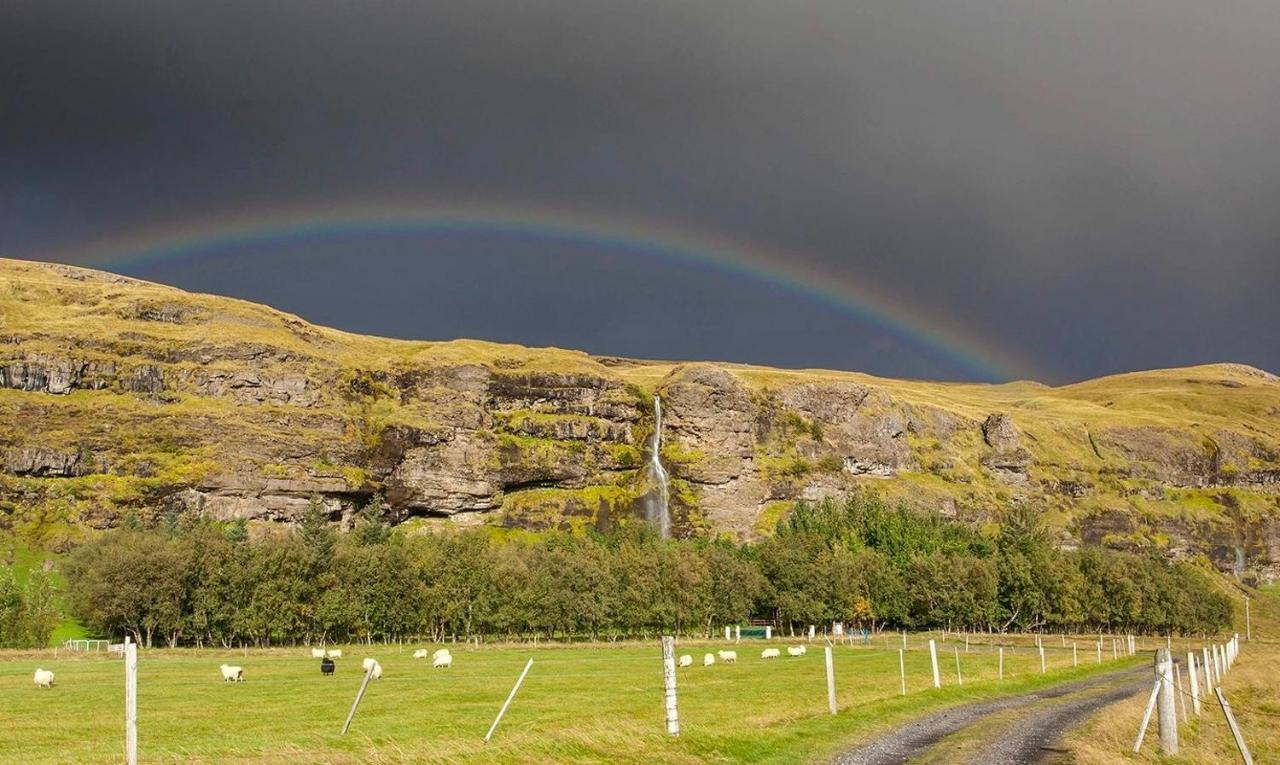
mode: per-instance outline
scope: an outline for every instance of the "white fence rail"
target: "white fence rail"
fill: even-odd
[[[101,652],[105,650],[113,650],[108,640],[88,639],[69,639],[63,642],[61,647],[66,650],[76,652]]]

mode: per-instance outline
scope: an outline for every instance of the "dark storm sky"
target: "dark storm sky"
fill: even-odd
[[[900,309],[975,336],[1023,361],[1019,370],[1053,383],[1129,369],[1229,360],[1280,370],[1280,12],[1273,1],[1205,3],[1201,0],[971,0],[967,2],[493,2],[84,0],[0,0],[0,256],[93,261],[94,246],[157,227],[296,205],[331,206],[413,200],[556,210],[571,220],[612,216],[731,239],[893,295]],[[425,339],[467,336],[645,357],[703,358],[860,369],[881,374],[962,378],[991,376],[975,365],[777,284],[608,246],[473,233],[335,237],[326,241],[246,243],[218,257],[129,266],[130,273],[181,287],[257,299],[345,329]]]

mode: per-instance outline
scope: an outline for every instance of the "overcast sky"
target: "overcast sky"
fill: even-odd
[[[975,0],[948,2],[494,2],[84,0],[0,0],[0,256],[91,259],[95,246],[160,226],[287,207],[445,201],[513,209],[557,210],[567,219],[621,218],[730,240],[869,287],[909,315],[922,314],[1022,360],[1017,370],[1056,383],[1124,370],[1230,360],[1280,370],[1280,10],[1274,1]],[[418,338],[474,337],[654,358],[702,358],[859,369],[885,375],[972,378],[999,374],[778,284],[602,244],[457,231],[450,234],[353,235],[308,242],[245,242],[222,256],[129,267],[143,278],[267,302],[319,322],[357,331]]]

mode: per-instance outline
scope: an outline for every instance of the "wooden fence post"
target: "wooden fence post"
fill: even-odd
[[[1157,698],[1160,688],[1160,683],[1158,679],[1154,683],[1144,713],[1133,749],[1135,753],[1139,752],[1144,739]]]
[[[662,645],[663,676],[664,694],[664,704],[667,733],[672,736],[679,736],[679,730],[676,677],[676,665],[673,636],[662,636]]]
[[[1220,687],[1217,687],[1215,691],[1239,752],[1242,758],[1244,765],[1253,765],[1253,761],[1246,743],[1241,733],[1228,703]]]
[[[1077,645],[1074,641],[1072,644],[1073,658],[1073,668],[1078,666],[1078,660]]]
[[[1041,670],[1042,674],[1046,672],[1045,655],[1043,646],[1039,646],[1039,655]]]
[[[1160,648],[1156,654],[1156,672],[1159,682],[1159,691],[1157,708],[1160,744],[1162,752],[1169,755],[1176,755],[1178,751],[1177,723],[1172,672],[1172,659],[1168,648]]]
[[[899,648],[900,669],[901,687],[901,694],[905,696],[906,694],[906,680],[905,669],[904,650]]]
[[[936,644],[934,639],[930,639],[928,642],[931,660],[933,684],[935,688],[940,688],[941,684],[937,657]]]
[[[1209,651],[1207,647],[1202,647],[1203,670],[1205,677],[1205,691],[1206,695],[1212,692],[1214,687]]]
[[[955,660],[957,675],[958,685],[963,685],[963,680],[961,670],[960,658],[959,657],[958,646],[954,648],[955,656]]]
[[[137,644],[133,642],[130,637],[126,636],[124,651],[125,677],[125,757],[127,765],[137,765]]]
[[[345,735],[348,730],[360,703],[371,679],[373,667],[370,667],[366,672],[348,715],[342,727],[340,735]]]
[[[837,714],[837,705],[835,685],[832,646],[826,646],[824,650],[825,652],[825,661],[829,711],[833,715]]]
[[[1184,723],[1189,722],[1188,717],[1186,703],[1186,694],[1183,689],[1180,665],[1173,663],[1176,695],[1180,704],[1182,715],[1182,719]]]
[[[1097,663],[1100,664],[1102,663],[1102,642],[1103,641],[1099,640],[1096,645],[1097,651]]]
[[[1251,629],[1250,606],[1250,598],[1246,597],[1245,600],[1246,624],[1246,642],[1251,641]]]
[[[484,739],[485,743],[489,741],[522,684],[533,663],[533,659],[531,656],[507,698],[500,709]],[[671,671],[673,675],[670,686],[671,698],[669,702],[669,714],[674,711],[674,670]],[[668,717],[668,729],[671,730],[671,718]],[[672,638],[664,638],[664,655],[666,647],[666,641]],[[678,734],[678,723],[674,734]]]
[[[998,647],[998,679],[1003,681],[1003,646]]]
[[[1193,710],[1198,717],[1201,713],[1201,704],[1195,653],[1189,650],[1187,654],[1189,675],[1193,705]]]

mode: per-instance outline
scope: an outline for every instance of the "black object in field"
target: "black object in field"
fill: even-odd
[[[333,675],[335,671],[335,664],[333,660],[327,657],[324,657],[321,662],[321,669],[322,675]]]

